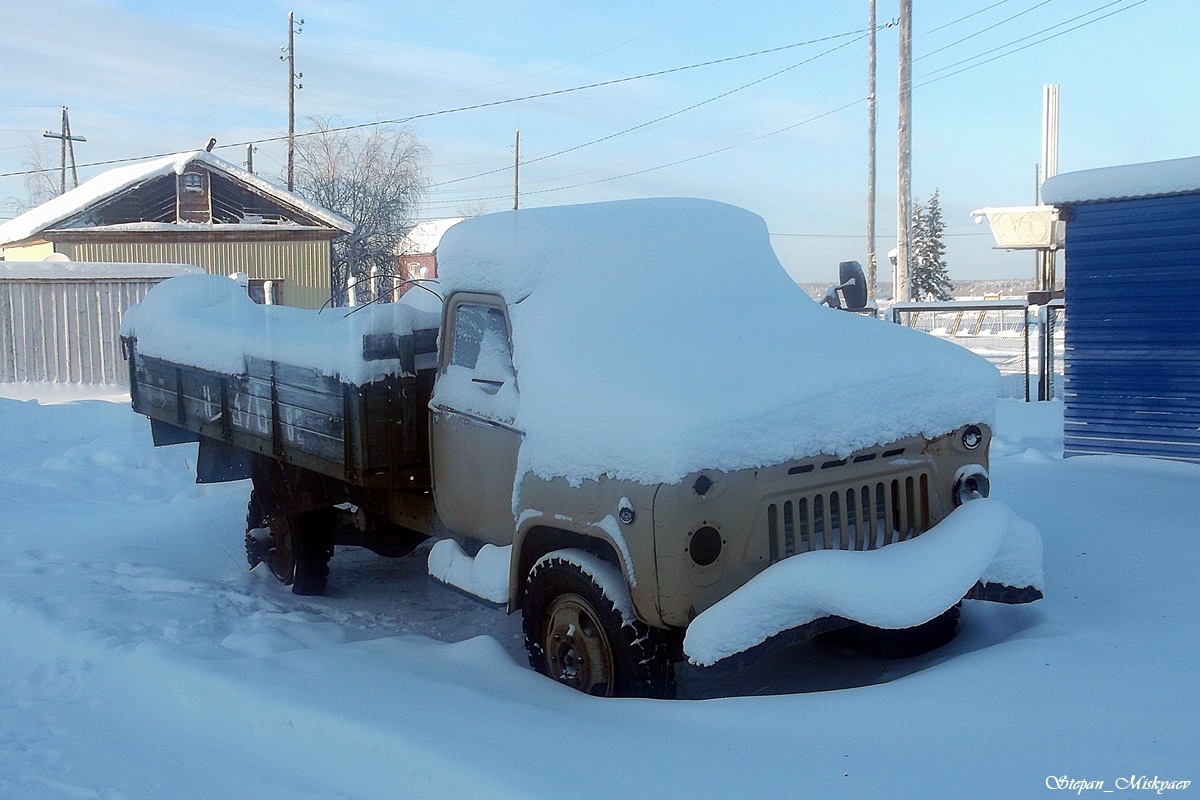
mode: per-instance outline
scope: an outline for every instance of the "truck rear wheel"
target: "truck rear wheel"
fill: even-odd
[[[336,509],[320,509],[292,515],[279,514],[267,516],[256,492],[252,491],[248,505],[246,543],[247,560],[252,570],[259,563],[265,563],[273,575],[283,584],[292,586],[293,593],[304,595],[320,595],[326,592],[329,569],[328,565],[334,549],[334,527],[336,523]]]
[[[674,696],[674,672],[665,632],[650,627],[635,618],[629,618],[620,609],[631,607],[623,578],[616,567],[599,561],[611,574],[597,577],[580,567],[564,550],[544,556],[531,570],[525,592],[523,629],[532,668],[570,687],[594,696],[665,697]],[[624,599],[612,596],[625,590]]]

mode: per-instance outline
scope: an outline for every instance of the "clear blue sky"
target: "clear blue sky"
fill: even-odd
[[[221,157],[240,163],[246,149],[220,146],[286,133],[287,76],[279,57],[289,9],[306,21],[295,45],[304,88],[297,93],[298,115],[336,116],[348,124],[403,118],[607,81],[816,40],[777,52],[576,92],[419,119],[409,124],[429,149],[430,192],[423,218],[511,207],[514,129],[521,128],[523,162],[578,146],[521,168],[522,206],[666,195],[702,196],[745,206],[767,218],[780,259],[799,281],[832,281],[839,259],[865,259],[867,44],[867,2],[736,0],[569,2],[562,0],[436,0],[424,3],[353,0],[293,5],[272,0],[146,3],[129,0],[13,0],[0,9],[0,173],[27,170],[32,141],[47,164],[58,164],[58,144],[41,136],[59,127],[61,105],[69,106],[79,164],[201,148],[215,135]],[[1200,130],[1197,96],[1200,38],[1195,4],[1186,0],[914,0],[913,191],[920,199],[939,188],[948,224],[948,259],[952,278],[1032,276],[1032,255],[994,252],[986,226],[975,227],[968,212],[982,206],[1031,204],[1040,149],[1041,94],[1045,82],[1061,86],[1060,171],[1197,155]],[[894,247],[895,211],[897,28],[879,31],[878,251]],[[267,141],[255,153],[255,168],[273,177],[283,173],[284,147]],[[11,199],[26,195],[21,176],[0,177],[0,218],[14,216]],[[898,0],[878,0],[880,25],[898,15]],[[505,170],[470,180],[447,182],[490,170]],[[85,166],[81,179],[105,169]]]

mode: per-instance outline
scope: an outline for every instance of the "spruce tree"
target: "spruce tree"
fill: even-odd
[[[912,295],[915,300],[952,300],[949,290],[954,288],[949,276],[945,258],[944,231],[945,227],[940,208],[939,193],[936,189],[925,206],[918,201],[914,203],[912,226],[913,246],[910,282]]]

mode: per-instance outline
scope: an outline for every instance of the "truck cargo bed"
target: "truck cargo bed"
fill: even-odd
[[[133,409],[151,418],[156,444],[167,444],[203,438],[234,448],[256,453],[358,486],[386,485],[395,475],[428,464],[427,406],[433,378],[432,370],[415,370],[413,338],[423,351],[435,346],[427,331],[418,331],[417,336],[394,337],[389,354],[402,353],[403,370],[367,385],[353,385],[309,368],[249,357],[244,374],[226,374],[138,354],[136,337],[122,339],[129,369]]]

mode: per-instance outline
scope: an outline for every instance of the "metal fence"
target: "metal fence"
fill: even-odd
[[[1061,300],[1054,300],[1043,306],[1031,306],[1027,300],[995,300],[897,303],[888,310],[890,320],[950,341],[985,357],[998,368],[1001,376],[999,397],[1029,400],[1062,399],[1064,386],[1063,367],[1065,308]]]
[[[127,385],[128,378],[119,347],[120,316],[131,306],[140,301],[153,286],[172,275],[199,270],[185,265],[122,265],[51,262],[0,262],[0,382],[46,382]]]

